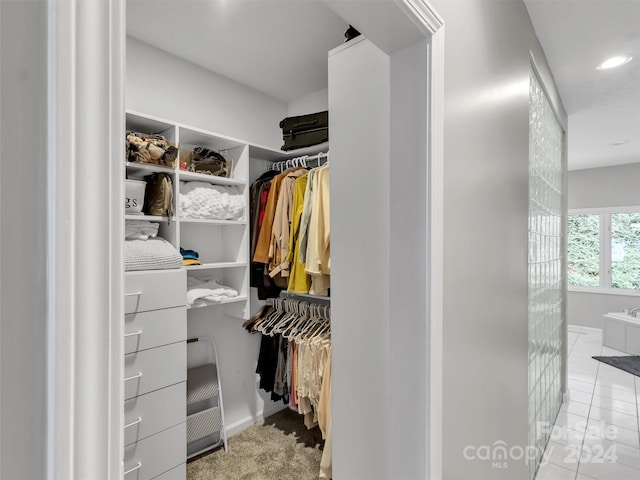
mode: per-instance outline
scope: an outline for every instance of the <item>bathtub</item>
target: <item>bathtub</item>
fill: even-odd
[[[640,355],[640,319],[621,312],[616,312],[612,313],[608,313],[603,316],[603,345],[631,355]]]

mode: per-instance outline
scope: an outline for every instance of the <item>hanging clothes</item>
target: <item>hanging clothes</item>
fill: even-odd
[[[251,247],[250,256],[253,259],[257,246],[259,234],[264,221],[268,197],[272,184],[272,180],[279,172],[271,170],[262,174],[250,187],[250,223],[252,227]],[[268,275],[268,270],[264,264],[252,261],[250,272],[250,286],[257,288],[257,295],[260,300],[277,297],[280,293],[281,289]]]
[[[272,236],[269,254],[271,259],[270,268],[270,275],[272,278],[279,274],[284,278],[289,277],[289,261],[287,260],[291,247],[290,242],[290,227],[292,222],[293,212],[293,198],[296,179],[308,173],[305,169],[300,168],[289,173],[283,178],[274,217],[272,229]]]
[[[309,222],[305,272],[311,275],[311,285],[308,293],[326,296],[330,285],[330,221],[329,214],[330,210],[329,201],[329,166],[326,165],[318,168],[313,180],[311,216]]]
[[[308,429],[318,426],[325,441],[320,467],[319,478],[331,478],[332,466],[332,451],[331,360],[331,338],[330,307],[326,305],[311,304],[305,301],[278,298],[273,301],[273,305],[266,305],[257,313],[242,325],[251,333],[258,332],[262,334],[259,358],[256,371],[260,376],[259,387],[270,393],[273,401],[281,401],[303,416],[303,422]]]
[[[304,416],[305,425],[309,428],[319,425],[325,437],[328,427],[328,420],[330,413],[330,376],[331,348],[329,310],[329,306],[311,305],[302,301],[287,299],[275,299],[273,308],[265,308],[242,326],[249,331],[262,333],[259,357],[256,371],[260,376],[259,388],[272,393],[272,400],[277,401],[281,400]]]
[[[252,258],[251,285],[257,287],[259,299],[279,297],[280,289],[286,289],[292,293],[328,296],[330,284],[330,216],[329,193],[329,164],[309,170],[296,166],[279,173],[272,170],[262,175],[251,186],[251,223],[253,227],[251,253]]]
[[[273,223],[282,180],[294,169],[289,169],[277,175],[272,180],[269,192],[263,220],[260,230],[253,259],[256,262],[267,264],[271,261],[269,254],[271,243]]]
[[[325,370],[322,381],[322,385],[320,395],[320,405],[318,411],[318,416],[319,424],[325,443],[321,460],[319,477],[325,479],[332,479],[332,417],[331,394],[331,371],[332,367],[331,354],[331,350],[329,347]]]
[[[311,286],[311,278],[305,271],[305,264],[299,260],[299,251],[301,247],[300,230],[303,210],[304,208],[304,197],[310,174],[309,172],[295,180],[293,199],[293,215],[290,232],[290,239],[289,244],[293,246],[286,257],[290,265],[290,276],[288,284],[288,291],[295,293],[308,293]]]

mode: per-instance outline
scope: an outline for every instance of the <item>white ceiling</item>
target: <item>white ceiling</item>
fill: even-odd
[[[569,116],[568,153],[569,169],[580,169],[640,162],[640,0],[524,0],[552,71],[565,108]],[[631,54],[634,58],[632,62],[617,69],[598,71],[594,67],[607,58],[618,54]],[[630,143],[612,147],[612,143],[626,140]]]
[[[348,24],[320,1],[299,0],[127,0],[127,34],[283,101],[288,102],[327,87],[327,52],[342,43]]]
[[[286,102],[327,87],[327,52],[342,43],[347,24],[320,0],[127,0],[127,34]],[[568,155],[569,169],[577,169],[640,162],[640,0],[524,0],[552,71],[569,118]],[[622,53],[635,56],[631,63],[614,70],[598,71],[594,67],[607,57]],[[625,140],[629,142],[618,147],[610,144]]]

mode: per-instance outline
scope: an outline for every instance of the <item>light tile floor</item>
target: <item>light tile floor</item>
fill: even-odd
[[[536,480],[640,480],[640,378],[592,359],[592,355],[626,355],[625,353],[602,346],[601,334],[576,332],[569,327],[568,342],[569,351],[568,362],[568,381],[569,399],[562,406],[554,427],[543,461],[536,475]]]

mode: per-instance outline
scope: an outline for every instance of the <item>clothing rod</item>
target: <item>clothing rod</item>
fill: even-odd
[[[285,295],[285,298],[289,298],[298,299],[302,301],[311,302],[311,303],[320,302],[327,303],[331,301],[331,297],[327,296],[322,296],[305,293],[299,293],[291,292],[284,290],[280,293]]]
[[[323,159],[328,159],[329,152],[322,152],[312,155],[305,155],[284,160],[280,161],[273,162],[266,170],[276,170],[283,171],[291,167],[309,167],[309,163],[314,161],[317,162],[317,166],[320,166],[320,161]]]

